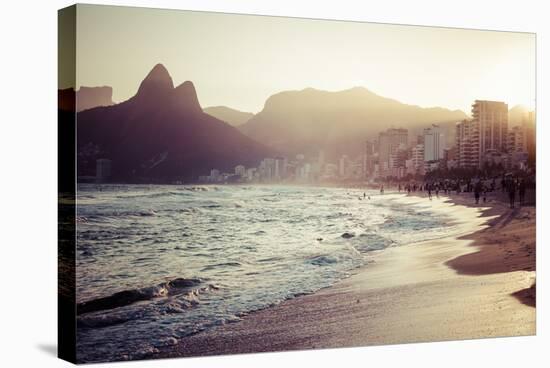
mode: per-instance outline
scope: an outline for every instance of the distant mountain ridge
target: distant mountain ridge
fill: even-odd
[[[210,115],[228,123],[233,126],[239,126],[245,123],[252,118],[255,114],[249,112],[245,112],[234,109],[224,106],[212,106],[203,109],[204,112]]]
[[[113,179],[121,181],[141,181],[160,182],[178,180],[195,180],[200,175],[207,175],[212,168],[231,171],[236,164],[257,165],[260,160],[274,154],[273,150],[266,147],[245,136],[232,126],[203,112],[200,106],[193,82],[187,81],[175,87],[169,73],[162,64],[157,64],[141,83],[136,94],[128,100],[118,104],[106,107],[98,107],[80,112],[77,117],[78,176],[95,175],[95,163],[97,159],[106,158],[112,161]]]
[[[432,124],[440,124],[452,131],[455,123],[467,117],[465,113],[459,110],[453,111],[439,107],[427,108],[404,104],[392,99],[380,96],[361,86],[337,92],[322,91],[311,88],[297,91],[287,91],[275,94],[268,98],[262,111],[258,113],[238,129],[250,137],[266,145],[283,152],[292,153],[312,153],[322,149],[334,155],[347,153],[358,154],[362,152],[364,139],[377,138],[378,133],[391,127],[402,127],[410,130],[410,139]]]
[[[523,121],[527,118],[528,114],[531,111],[525,106],[521,105],[517,105],[508,110],[510,111],[508,112],[509,120],[509,125],[512,126],[516,126],[521,125]]]
[[[69,104],[73,109],[76,105],[76,111],[78,112],[101,106],[110,106],[114,104],[112,98],[113,92],[112,87],[107,86],[93,87],[81,86],[76,92],[71,88],[63,89],[58,91],[58,103],[60,108],[64,110],[70,109]]]

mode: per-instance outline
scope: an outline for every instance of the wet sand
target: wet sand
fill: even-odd
[[[465,220],[460,223],[460,235],[372,252],[369,263],[351,276],[333,286],[312,294],[286,301],[276,306],[245,316],[241,321],[221,326],[183,339],[176,345],[162,349],[154,358],[227,354],[343,347],[525,335],[536,334],[534,289],[535,277],[535,207],[528,207],[514,211],[497,202],[471,207],[472,198],[465,194],[451,198],[435,199],[432,205],[446,207]]]

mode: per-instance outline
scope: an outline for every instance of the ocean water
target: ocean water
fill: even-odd
[[[218,325],[238,321],[247,313],[268,307],[290,298],[317,291],[349,276],[354,269],[366,265],[370,251],[446,236],[456,231],[456,225],[448,212],[438,211],[427,200],[407,201],[403,194],[384,194],[366,191],[371,198],[363,198],[363,190],[319,187],[247,186],[79,185],[77,195],[77,300],[78,306],[77,359],[84,362],[145,358],[160,347],[175,344],[184,337]]]

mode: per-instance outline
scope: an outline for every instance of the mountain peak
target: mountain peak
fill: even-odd
[[[170,79],[171,82],[171,78],[168,71],[164,65],[160,63],[157,63],[151,70],[148,74],[146,78],[146,79],[150,78],[159,79]]]
[[[151,71],[147,75],[141,83],[139,88],[137,94],[140,95],[149,91],[153,93],[157,93],[163,91],[170,90],[174,89],[173,81],[167,69],[160,63],[155,65]]]
[[[198,110],[202,111],[197,95],[196,90],[194,84],[190,81],[185,81],[174,89],[174,95],[175,103],[179,106],[187,110]]]

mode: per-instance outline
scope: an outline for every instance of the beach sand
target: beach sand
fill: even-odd
[[[530,206],[514,211],[495,201],[475,207],[471,196],[464,195],[434,199],[433,205],[446,207],[465,220],[459,224],[461,235],[373,252],[369,257],[369,263],[341,282],[313,294],[296,298],[246,316],[239,322],[223,325],[183,339],[176,345],[162,349],[154,358],[210,355],[345,347],[494,337],[528,335],[536,334],[536,316],[534,292],[535,276],[535,208]],[[411,201],[420,199],[411,197]]]

